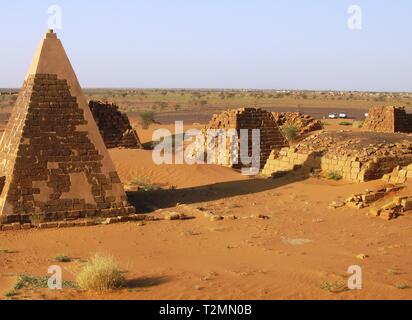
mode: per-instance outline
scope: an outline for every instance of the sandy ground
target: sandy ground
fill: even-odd
[[[148,177],[153,182],[178,188],[131,194],[131,200],[142,213],[149,207],[153,210],[181,212],[194,215],[194,219],[181,221],[133,222],[113,225],[63,229],[0,232],[0,294],[10,291],[18,274],[45,276],[50,265],[56,264],[53,258],[60,253],[73,258],[74,262],[58,264],[63,268],[63,280],[72,280],[85,261],[96,252],[108,253],[118,261],[128,281],[126,289],[102,294],[93,292],[34,290],[21,291],[17,299],[412,299],[412,289],[399,289],[407,284],[412,287],[412,270],[410,266],[412,254],[412,214],[389,222],[367,216],[368,209],[358,210],[346,208],[328,209],[328,205],[335,200],[342,200],[355,193],[380,185],[380,180],[359,185],[291,175],[273,180],[246,177],[228,168],[203,165],[167,165],[157,166],[152,162],[150,150],[110,150],[110,153],[124,183],[136,177]],[[332,292],[324,288],[347,282],[347,268],[357,264],[363,269],[363,290]],[[199,208],[225,216],[235,215],[238,219],[211,222],[197,212]],[[151,140],[151,130],[138,130],[144,143]],[[357,258],[359,254],[368,255],[364,260]]]

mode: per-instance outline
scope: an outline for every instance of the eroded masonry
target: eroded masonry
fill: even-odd
[[[280,150],[273,150],[263,170],[263,174],[267,176],[275,176],[299,169],[307,171],[321,170],[326,173],[331,172],[341,176],[345,180],[356,182],[363,182],[382,178],[386,174],[390,173],[398,166],[405,166],[412,163],[412,137],[406,134],[396,134],[369,132],[352,132],[348,131],[334,132],[323,131],[308,137],[293,147]]]
[[[131,125],[127,115],[124,113],[120,112],[119,108],[114,104],[108,103],[104,103],[97,101],[89,101],[89,106],[107,148],[120,148],[139,149],[143,148],[136,131]]]
[[[412,133],[412,114],[408,114],[404,107],[386,106],[382,107],[374,107],[369,110],[368,116],[362,128],[366,131],[382,132],[393,133]]]
[[[214,115],[212,119],[203,131],[206,135],[207,129],[218,130],[228,130],[235,129],[239,138],[241,129],[248,129],[248,141],[247,145],[242,145],[239,140],[234,151],[237,154],[232,155],[231,142],[232,142],[228,136],[224,150],[218,149],[219,141],[219,137],[210,142],[209,150],[214,148],[215,152],[214,157],[215,163],[239,169],[245,167],[245,164],[240,163],[240,154],[243,153],[252,156],[252,137],[252,129],[260,129],[260,152],[258,156],[260,157],[260,166],[263,167],[273,149],[279,149],[289,145],[276,123],[272,114],[261,109],[249,108],[243,108],[241,109],[234,109],[225,111],[220,114]],[[239,160],[234,164],[233,159]]]

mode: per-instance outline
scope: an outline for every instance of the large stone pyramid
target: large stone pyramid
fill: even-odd
[[[5,177],[0,199],[0,224],[17,222],[26,223],[35,221],[40,222],[100,216],[116,216],[134,213],[134,207],[130,206],[120,180],[97,127],[70,62],[60,41],[51,29],[42,41],[34,57],[6,129],[0,141],[0,175]]]

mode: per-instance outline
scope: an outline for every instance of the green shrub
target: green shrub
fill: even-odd
[[[354,121],[352,126],[354,127],[352,128],[358,129],[362,128],[364,123],[363,121]]]
[[[47,276],[36,276],[26,275],[23,275],[19,276],[15,285],[14,288],[15,291],[25,288],[37,289],[41,289],[48,288],[48,283],[49,277]],[[75,288],[77,287],[75,283],[70,281],[63,281],[62,286],[64,288]]]
[[[149,128],[149,127],[154,121],[155,113],[152,111],[146,111],[139,113],[139,115],[140,121],[139,121],[142,128],[145,129]]]
[[[340,122],[339,121],[339,125],[344,126],[351,126],[352,124],[352,122],[344,121]]]
[[[80,272],[77,277],[77,282],[81,289],[85,290],[102,291],[106,291],[116,289],[121,287],[125,284],[125,280],[121,272],[112,257],[106,255],[100,254],[95,254],[91,261],[86,264]]]
[[[130,185],[137,187],[138,187],[139,190],[142,190],[147,192],[160,190],[161,188],[160,184],[152,183],[148,177],[137,177],[130,181]]]
[[[335,293],[339,293],[347,291],[348,289],[344,282],[338,281],[340,282],[324,282],[320,284],[320,289],[321,289],[328,292]]]
[[[338,172],[334,171],[330,171],[326,174],[326,178],[329,180],[333,180],[338,181],[342,179],[343,178]]]
[[[10,291],[5,293],[4,292],[4,297],[8,298],[12,298],[18,295],[17,291],[13,290]]]
[[[282,129],[282,131],[286,138],[290,141],[295,141],[298,139],[299,135],[299,130],[296,126],[292,125],[287,125],[289,126],[284,126]]]
[[[395,285],[396,288],[400,290],[404,290],[412,288],[410,287],[411,286],[406,283],[399,283]]]
[[[57,262],[61,262],[64,263],[71,262],[71,258],[65,255],[60,254],[58,255],[53,259]]]

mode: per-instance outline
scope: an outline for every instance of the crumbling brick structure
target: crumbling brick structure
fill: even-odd
[[[383,181],[391,183],[404,183],[408,182],[408,183],[412,181],[412,165],[402,167],[400,166],[395,167],[395,169],[391,173],[383,175]]]
[[[240,162],[240,152],[247,152],[250,157],[252,154],[252,129],[260,129],[260,169],[264,166],[270,154],[273,149],[281,149],[289,144],[281,132],[274,119],[271,113],[261,109],[249,108],[236,109],[228,110],[220,114],[214,115],[209,124],[204,128],[204,134],[208,129],[223,130],[228,130],[232,129],[236,130],[238,137],[240,137],[240,129],[248,129],[248,141],[247,150],[241,149],[247,146],[241,146],[239,140],[236,150],[237,154],[231,156],[230,141],[227,141],[225,150],[221,151],[216,148],[215,163],[235,168],[241,168],[248,167]],[[219,141],[216,139],[212,142],[216,147]],[[238,159],[237,163],[233,163],[232,158]]]
[[[404,107],[400,107],[389,106],[385,107],[374,107],[369,110],[368,116],[362,128],[366,131],[383,132],[394,133],[398,132],[405,133],[412,133],[412,114],[407,114]]]
[[[321,132],[305,139],[296,146],[289,148],[285,148],[280,151],[273,150],[263,170],[262,174],[266,176],[275,176],[299,169],[303,169],[307,171],[320,170],[326,173],[333,172],[340,175],[345,180],[356,182],[361,182],[379,179],[388,173],[392,172],[395,167],[400,166],[404,166],[412,163],[412,138],[405,134],[368,133],[366,132]]]
[[[295,126],[299,130],[299,134],[302,135],[318,130],[322,130],[323,127],[321,121],[315,119],[309,115],[306,115],[299,112],[274,112],[272,113],[277,124],[281,128],[289,126]]]
[[[95,101],[90,101],[89,106],[107,148],[116,148],[120,147],[134,149],[139,149],[143,148],[136,131],[132,127],[126,114],[120,112],[117,105]]]
[[[41,43],[30,68],[5,131],[0,142],[0,176],[6,177],[0,199],[0,224],[27,223],[37,224],[43,222],[102,216],[118,216],[134,213],[135,209],[129,204],[121,182],[99,132],[77,79],[60,41],[54,32],[49,31]]]

